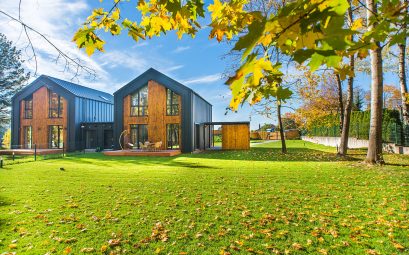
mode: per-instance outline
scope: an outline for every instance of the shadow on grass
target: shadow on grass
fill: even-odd
[[[0,207],[8,206],[12,204],[8,201],[7,200],[7,199],[2,196],[0,196]],[[3,229],[4,225],[6,224],[6,220],[0,218],[0,230]]]
[[[233,151],[223,151],[219,150],[215,151],[205,151],[200,153],[188,154],[183,154],[173,157],[154,157],[110,156],[106,156],[102,154],[85,154],[64,158],[67,160],[74,162],[88,163],[94,165],[115,167],[115,163],[120,162],[121,166],[125,164],[133,164],[150,166],[161,165],[189,168],[210,168],[215,169],[215,167],[195,162],[182,161],[177,159],[186,158],[199,159],[222,160],[259,161],[285,162],[296,161],[324,162],[345,161],[357,161],[362,160],[362,157],[355,157],[355,155],[343,158],[337,157],[336,153],[327,152],[303,147],[290,147],[287,154],[282,154],[280,148],[274,148],[254,147],[249,150]]]
[[[345,161],[357,161],[361,159],[354,155],[342,158],[337,157],[336,153],[327,152],[303,147],[294,147],[288,148],[288,154],[281,154],[281,148],[274,148],[254,147],[249,150],[237,151],[206,151],[202,153],[189,155],[189,157],[194,158],[222,159],[225,160],[236,160],[259,161],[277,161],[275,162],[284,161],[299,161],[322,162]]]
[[[122,166],[129,164],[131,166],[139,165],[150,166],[157,166],[159,165],[194,169],[198,168],[211,169],[222,169],[214,166],[210,166],[196,162],[179,161],[174,159],[185,156],[190,156],[190,154],[182,154],[181,156],[171,157],[156,157],[152,156],[148,157],[138,156],[106,156],[102,154],[83,154],[81,155],[66,157],[65,160],[70,161],[77,163],[90,164],[99,166],[110,167],[115,167],[115,164],[118,163]]]

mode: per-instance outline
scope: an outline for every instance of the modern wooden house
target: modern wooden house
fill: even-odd
[[[113,131],[112,126],[114,105],[113,107],[113,96],[107,93],[62,80],[48,76],[42,75],[18,93],[12,99],[12,118],[11,122],[12,138],[11,144],[13,149],[28,148],[33,148],[35,144],[37,149],[54,149],[63,148],[69,151],[84,149],[88,145],[112,148],[113,138]]]
[[[114,93],[114,102],[115,107],[114,116],[114,128],[116,148],[126,147],[130,144],[137,148],[146,141],[153,142],[162,142],[161,150],[177,149],[183,152],[191,152],[198,148],[209,147],[211,134],[209,129],[200,128],[201,123],[212,121],[212,105],[191,89],[152,68],[151,68],[135,79]]]

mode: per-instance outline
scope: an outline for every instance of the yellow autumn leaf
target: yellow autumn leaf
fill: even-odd
[[[363,27],[363,19],[361,18],[357,18],[359,19],[356,19],[353,23],[351,27],[351,30],[355,31]]]
[[[118,20],[120,17],[120,9],[118,8],[114,8],[116,9],[112,12],[111,16],[114,20]]]

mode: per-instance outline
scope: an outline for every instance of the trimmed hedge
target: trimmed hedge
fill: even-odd
[[[395,110],[384,109],[383,114],[383,140],[387,142],[391,142],[398,143],[402,133],[402,124],[400,119],[400,115],[399,111]],[[340,118],[338,114],[336,115],[329,115],[320,121],[316,123],[314,123],[308,132],[308,135],[313,136],[321,136],[340,137]],[[351,120],[349,134],[350,137],[354,137],[360,139],[369,139],[370,119],[370,111],[354,111],[351,116]],[[323,125],[319,123],[331,123],[328,125]]]

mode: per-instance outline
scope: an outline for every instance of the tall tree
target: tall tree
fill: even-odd
[[[401,42],[403,43],[398,44],[399,52],[399,80],[401,93],[402,103],[402,110],[403,120],[404,124],[409,125],[409,97],[407,84],[406,69],[406,56],[405,58],[406,52],[406,38]],[[407,22],[403,20],[402,27],[402,29],[405,33],[407,30]],[[405,13],[406,11],[406,15],[408,14],[408,10],[406,7]]]
[[[21,51],[16,49],[12,42],[7,40],[6,36],[0,33],[0,125],[8,124],[10,119],[10,115],[11,99],[14,94],[23,88],[30,76],[30,73],[26,73],[22,65],[23,61],[21,58]]]
[[[349,132],[351,115],[353,103],[353,91],[354,75],[349,75],[347,81],[347,95],[346,104],[344,109],[340,109],[344,111],[342,122],[341,139],[339,148],[338,155],[342,156],[346,156],[348,147]],[[352,26],[354,22],[353,15],[352,5],[350,0],[349,1],[350,5],[347,12],[347,17],[349,26]],[[355,54],[351,54],[349,57],[349,65],[353,73],[355,70]],[[352,36],[352,42],[353,40],[353,34]]]
[[[344,120],[344,106],[343,97],[342,82],[339,74],[335,74],[336,79],[337,83],[338,91],[338,97],[340,112],[340,131],[342,132]]]
[[[371,43],[377,47],[370,50],[371,68],[371,115],[370,119],[369,142],[366,160],[365,161],[370,164],[379,163],[383,163],[382,150],[382,111],[383,105],[382,101],[383,91],[383,78],[382,55],[382,48],[380,42],[373,38],[371,38]],[[373,0],[366,0],[368,31],[376,30],[378,23],[376,20],[378,15],[377,1]]]

